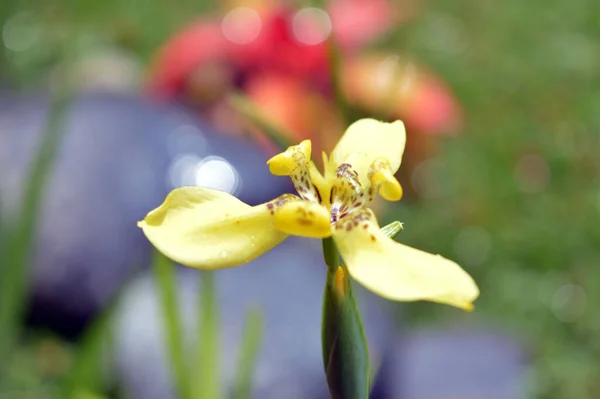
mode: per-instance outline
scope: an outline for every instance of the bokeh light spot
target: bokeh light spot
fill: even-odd
[[[220,157],[208,157],[196,168],[195,175],[195,184],[199,186],[210,188],[227,192],[234,195],[239,186],[240,181],[238,173],[232,165],[224,159]]]
[[[448,193],[449,189],[446,182],[439,178],[439,171],[444,169],[441,161],[436,159],[430,159],[422,162],[415,167],[411,175],[411,183],[417,194],[423,198],[430,199],[441,197]]]
[[[293,33],[295,37],[300,43],[308,45],[315,45],[324,42],[329,36],[331,34],[332,28],[331,20],[327,12],[319,8],[309,7],[299,11],[294,15],[292,23]]]
[[[32,14],[28,12],[23,12],[15,15],[6,22],[2,30],[2,39],[6,48],[16,52],[24,51],[32,47],[39,38],[39,30],[36,28],[34,19]]]
[[[483,264],[488,259],[492,244],[491,238],[489,234],[484,228],[477,226],[471,226],[463,229],[459,232],[454,241],[454,250],[460,262],[469,265],[475,266]]]
[[[550,172],[549,167],[545,159],[539,155],[535,154],[529,154],[521,157],[517,162],[514,172],[515,179],[518,186],[521,191],[527,193],[537,193],[543,191],[549,183],[550,177]]]
[[[184,153],[194,152],[202,156],[208,155],[209,150],[209,145],[201,130],[196,127],[195,125],[183,124],[172,131],[168,138],[167,147],[168,152],[171,157],[176,157]]]
[[[259,34],[262,27],[262,23],[261,18],[257,11],[249,7],[237,7],[227,13],[222,20],[221,27],[223,33],[226,38],[232,42],[238,44],[247,44],[256,39]]]
[[[191,152],[186,154],[181,154],[175,157],[169,167],[167,177],[167,182],[169,187],[174,188],[196,185],[196,172],[201,162],[201,158]]]
[[[576,321],[583,313],[587,304],[587,294],[585,289],[579,285],[573,284],[565,284],[556,290],[551,302],[551,308],[556,317],[562,322],[569,323]]]

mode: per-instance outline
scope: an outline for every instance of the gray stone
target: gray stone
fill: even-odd
[[[489,329],[440,329],[418,330],[398,341],[393,354],[391,363],[386,375],[386,384],[395,399],[441,399],[450,398],[473,399],[513,399],[526,397],[528,361],[521,343],[515,337]]]
[[[231,191],[248,203],[255,204],[269,200],[290,188],[288,180],[269,175],[265,162],[269,155],[254,145],[217,132],[198,121],[198,117],[174,106],[152,104],[134,96],[101,94],[79,96],[69,110],[62,141],[45,190],[37,232],[32,279],[33,321],[69,334],[76,333],[97,310],[102,307],[133,268],[140,268],[148,264],[150,246],[136,223],[149,211],[161,203],[170,189],[178,185],[195,183]],[[0,91],[0,211],[4,222],[13,224],[22,202],[22,194],[29,167],[40,143],[49,102],[42,96],[28,97]]]

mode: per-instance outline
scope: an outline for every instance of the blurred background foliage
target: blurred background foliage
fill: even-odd
[[[465,112],[464,127],[453,137],[440,139],[438,147],[400,180],[414,195],[389,210],[381,222],[400,220],[406,223],[400,240],[455,259],[474,275],[482,291],[474,317],[520,336],[533,362],[530,378],[531,398],[596,398],[600,393],[600,314],[595,304],[600,303],[600,54],[600,3],[595,0],[558,1],[459,1],[425,0],[409,6],[418,13],[376,45],[414,56],[448,82]],[[157,48],[194,15],[217,9],[216,3],[186,0],[174,2],[127,0],[39,2],[11,0],[1,2],[3,48],[1,65],[8,84],[21,90],[51,83],[67,52],[76,59],[91,52],[118,52],[141,77]],[[53,376],[65,374],[73,357],[70,345],[44,332],[35,332],[34,344],[22,347],[10,374],[1,374],[0,391],[9,392],[19,386],[28,386],[31,398],[42,397],[53,389]],[[467,317],[432,304],[419,303],[404,307],[406,316],[417,325],[442,322],[451,314],[453,324]],[[38,354],[50,351],[56,360],[49,369]]]

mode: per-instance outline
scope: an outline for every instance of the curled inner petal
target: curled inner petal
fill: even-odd
[[[171,192],[162,205],[149,213],[144,220],[138,223],[149,240],[158,250],[173,260],[186,266],[202,269],[214,269],[237,266],[255,259],[281,242],[288,236],[275,227],[275,211],[287,203],[301,200],[297,197],[289,194],[280,197],[268,203],[252,207],[224,192],[200,187],[182,187]]]
[[[290,176],[294,170],[300,167],[305,167],[309,162],[311,155],[311,140],[303,140],[300,144],[289,147],[286,151],[274,156],[270,159],[267,162],[271,173],[278,176]]]
[[[289,147],[286,151],[271,158],[267,163],[272,174],[280,176],[289,176],[293,182],[296,189],[302,198],[315,202],[320,202],[320,197],[319,192],[312,182],[311,174],[313,176],[316,169],[310,160],[311,154],[311,140],[303,140],[300,144]]]
[[[280,230],[288,234],[307,237],[318,238],[322,238],[331,236],[330,214],[328,210],[319,204],[307,201],[299,201],[286,204],[275,211],[275,226]]]
[[[389,201],[397,201],[402,198],[403,192],[401,185],[394,176],[388,160],[384,158],[378,158],[373,163],[369,169],[368,173],[368,177],[372,185],[379,193],[383,198]]]
[[[371,210],[363,208],[338,221],[334,227],[333,237],[352,277],[369,289],[388,299],[403,301],[426,300],[444,303],[470,311],[473,307],[472,302],[478,297],[479,291],[473,279],[453,261],[400,244],[389,238],[381,231]]]

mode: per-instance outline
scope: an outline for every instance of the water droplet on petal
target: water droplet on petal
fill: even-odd
[[[220,253],[221,258],[226,258],[228,255],[228,251],[226,250],[222,250]]]

